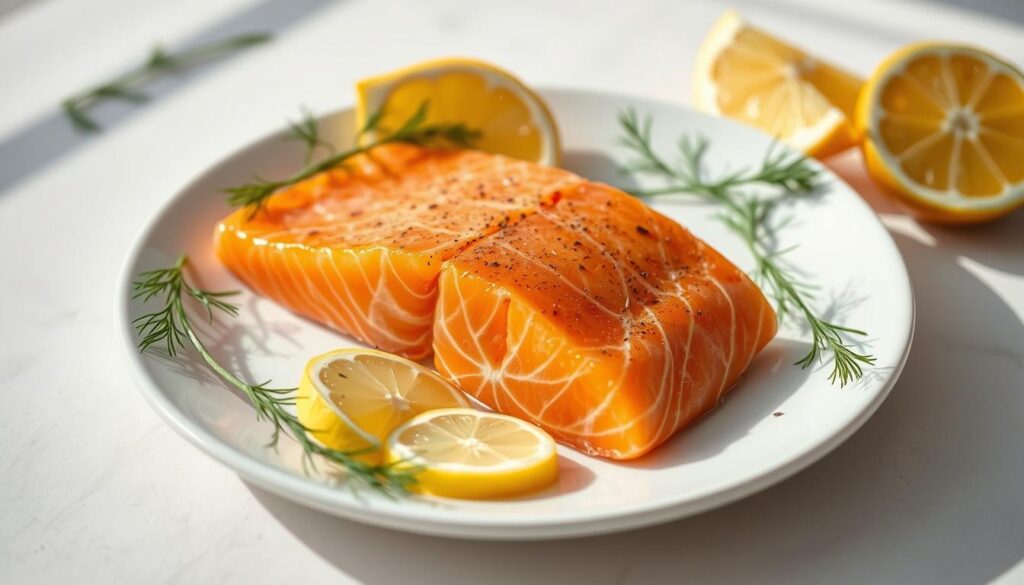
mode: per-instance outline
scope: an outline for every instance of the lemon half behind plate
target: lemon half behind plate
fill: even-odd
[[[819,59],[747,23],[734,11],[727,11],[713,26],[702,43],[695,66],[693,83],[695,105],[706,112],[728,116],[756,127],[815,157],[823,158],[854,145],[855,132],[851,121],[861,82],[859,78]]]
[[[868,171],[888,192],[924,219],[948,223],[968,223],[989,220],[1006,214],[1024,203],[1024,76],[1019,69],[982,49],[954,44],[917,43],[897,51],[877,67],[860,96],[856,120],[859,131],[864,135],[863,148]]]
[[[462,123],[483,133],[474,148],[557,167],[560,161],[560,141],[555,121],[543,99],[511,73],[486,62],[465,58],[450,58],[429,61],[413,65],[394,72],[363,80],[357,84],[357,121],[361,128],[370,116],[383,109],[384,114],[379,122],[380,133],[398,128],[424,104],[428,104],[427,124],[442,123]]]

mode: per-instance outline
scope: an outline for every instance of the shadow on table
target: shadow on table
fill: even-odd
[[[1014,566],[1024,555],[1024,460],[1020,455],[1021,415],[1024,410],[1024,324],[999,296],[960,264],[963,256],[1012,274],[1020,274],[1024,212],[1005,221],[969,231],[925,227],[933,243],[923,243],[900,233],[893,236],[908,266],[917,301],[917,328],[913,350],[900,381],[874,417],[848,441],[811,468],[766,491],[716,511],[661,526],[620,534],[556,542],[491,543],[417,536],[363,526],[304,508],[250,486],[256,498],[281,524],[318,555],[352,577],[375,584],[423,580],[453,584],[553,582],[623,583],[714,582],[846,583],[885,582],[941,584],[987,582]],[[852,164],[843,173],[855,186],[866,187]],[[869,192],[865,196],[882,212],[893,211]]]
[[[934,241],[934,247],[948,251],[951,258],[958,256],[965,257],[996,270],[1015,275],[1024,275],[1024,208],[1002,219],[989,223],[972,226],[948,226],[924,223],[919,225]],[[885,195],[882,191],[864,172],[861,156],[855,149],[828,159],[827,165],[858,191],[875,211],[884,215],[899,215],[904,212],[899,206]]]
[[[1024,5],[1018,0],[925,0],[930,3],[947,5],[971,12],[975,12],[1002,19],[1008,19],[1020,24],[1024,24]]]
[[[60,102],[67,96],[53,95],[53,106],[46,116],[31,123],[0,143],[0,193],[54,161],[93,140],[97,140],[99,135],[79,132],[75,130],[60,108]],[[241,34],[256,32],[278,33],[298,23],[331,4],[331,0],[265,0],[232,15],[182,43],[180,47],[189,47]],[[210,74],[235,56],[228,56],[186,71],[159,79],[146,86],[144,91],[154,102],[181,89],[191,81]],[[125,103],[112,100],[98,105],[90,111],[90,116],[96,119],[105,131],[110,131],[145,108],[146,104]],[[140,47],[140,60],[150,47]],[[267,47],[258,47],[250,50],[261,50]]]

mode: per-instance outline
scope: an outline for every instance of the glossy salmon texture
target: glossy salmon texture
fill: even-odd
[[[380,148],[339,170],[327,172],[274,195],[254,217],[242,209],[224,219],[215,230],[216,252],[222,261],[253,289],[297,312],[376,347],[416,359],[435,353],[435,366],[467,392],[498,411],[538,423],[559,441],[586,453],[616,459],[632,459],[649,452],[685,426],[714,408],[776,331],[776,316],[758,288],[734,265],[682,227],[614,188],[586,181],[568,172],[476,151],[435,151],[397,145]]]
[[[776,315],[757,287],[733,264],[682,227],[620,191],[600,184],[583,183],[562,191],[560,201],[470,246],[445,264],[440,277],[437,315],[434,327],[435,363],[439,371],[495,410],[535,422],[559,441],[589,454],[616,459],[632,459],[648,453],[679,430],[714,408],[776,331]]]
[[[375,148],[371,155],[350,162],[342,169],[323,173],[272,196],[263,210],[252,216],[242,208],[224,219],[215,230],[215,250],[221,261],[254,290],[299,313],[378,348],[415,359],[429,355],[438,274],[444,262],[475,241],[531,214],[560,190],[581,180],[568,172],[500,156],[465,150],[426,150],[405,144]]]

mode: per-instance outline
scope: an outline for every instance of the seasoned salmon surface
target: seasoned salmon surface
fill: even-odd
[[[291,310],[379,348],[413,358],[429,356],[437,279],[442,263],[473,242],[531,214],[558,191],[582,181],[572,173],[496,155],[466,150],[428,150],[404,144],[381,147],[335,171],[325,172],[274,195],[255,216],[242,208],[224,219],[215,229],[215,250],[220,260],[254,290],[279,302]]]
[[[777,330],[775,314],[757,287],[734,265],[688,231],[618,189],[586,181],[569,172],[476,151],[430,150],[395,144],[277,193],[255,215],[240,209],[221,221],[214,234],[219,259],[252,288],[294,311],[379,348],[417,359],[434,352],[436,368],[491,408],[537,423],[560,441],[586,453],[616,459],[639,458],[715,406]]]
[[[463,389],[496,410],[535,422],[560,441],[584,452],[614,459],[630,459],[642,456],[715,406],[776,331],[776,315],[757,287],[733,264],[685,229],[626,194],[602,184],[580,183],[560,190],[559,201],[475,243],[446,262],[440,276],[434,332],[435,364],[441,373],[456,381]]]

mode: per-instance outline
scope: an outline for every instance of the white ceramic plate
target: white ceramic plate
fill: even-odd
[[[181,251],[190,254],[193,278],[212,290],[244,288],[213,257],[211,239],[214,223],[229,211],[219,189],[259,176],[285,176],[300,166],[301,149],[277,133],[221,161],[176,195],[141,233],[122,272],[118,302],[119,326],[133,376],[152,407],[191,442],[253,483],[296,502],[358,521],[412,532],[491,539],[551,538],[612,532],[672,520],[731,502],[778,482],[822,457],[853,433],[873,413],[893,385],[905,361],[912,335],[914,308],[907,274],[893,242],[871,211],[850,188],[829,172],[822,195],[792,208],[796,219],[785,231],[780,245],[800,244],[789,257],[823,287],[817,303],[837,321],[868,330],[867,346],[879,361],[860,382],[841,389],[828,382],[829,365],[803,370],[791,365],[807,351],[809,334],[786,324],[719,409],[644,459],[626,464],[589,458],[561,446],[559,484],[544,492],[513,501],[474,502],[423,498],[387,499],[373,495],[356,496],[331,478],[304,473],[298,447],[284,440],[276,451],[264,447],[271,433],[242,398],[208,375],[199,362],[139,354],[130,321],[145,311],[130,295],[131,282],[140,271],[170,265]],[[629,106],[653,115],[659,146],[670,150],[681,132],[701,133],[710,139],[709,165],[714,169],[736,168],[759,162],[771,140],[755,130],[676,105],[639,98],[569,90],[543,91],[558,119],[564,139],[566,167],[592,179],[622,184],[614,162],[626,154],[616,145],[618,112]],[[329,349],[359,344],[292,314],[268,300],[243,291],[240,316],[205,329],[213,351],[246,379],[295,386],[306,359]],[[738,239],[715,220],[713,207],[661,201],[653,206],[691,229],[743,267],[751,263]],[[347,110],[321,119],[321,126],[340,146],[352,136],[352,114]]]

